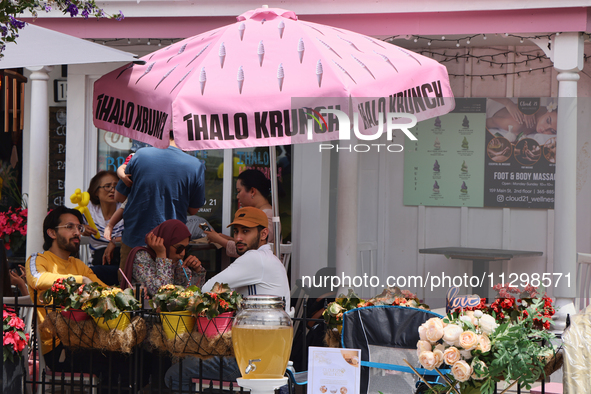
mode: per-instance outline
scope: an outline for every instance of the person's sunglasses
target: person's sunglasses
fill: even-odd
[[[177,254],[181,254],[184,250],[187,254],[190,250],[190,245],[179,245],[177,246],[173,246],[175,249]]]
[[[107,184],[100,186],[98,186],[99,190],[101,188],[108,192],[116,188],[116,183],[111,183],[113,184]]]
[[[82,233],[86,230],[85,229],[84,225],[80,224],[68,223],[67,224],[59,226],[54,227],[57,228],[65,228],[70,231],[72,231],[76,229],[81,233]]]

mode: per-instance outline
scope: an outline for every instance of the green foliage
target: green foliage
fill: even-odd
[[[459,385],[461,394],[472,393],[493,394],[495,383],[502,380],[512,383],[517,380],[519,385],[529,390],[534,382],[543,376],[546,363],[553,354],[554,350],[550,344],[555,337],[550,331],[539,328],[540,318],[544,324],[549,317],[540,317],[539,311],[545,310],[547,300],[543,297],[532,299],[526,313],[522,314],[514,321],[506,321],[495,328],[490,335],[490,351],[484,353],[477,350],[471,350],[472,359],[468,362],[473,366],[473,373],[471,378],[464,382],[458,382],[451,373],[447,375],[453,385]],[[444,323],[460,325],[463,330],[470,330],[480,334],[479,327],[471,323],[469,319],[461,320],[456,312],[443,319]],[[444,386],[435,386],[432,392],[438,393],[450,390]],[[479,360],[484,363],[483,368],[478,364]]]
[[[342,317],[344,313],[348,311],[358,307],[358,305],[364,302],[352,289],[349,289],[347,295],[342,294],[337,297],[334,302],[330,303],[325,310],[322,315],[329,327],[336,327],[342,325]]]
[[[87,286],[88,292],[88,296],[84,298],[84,303],[81,307],[86,313],[95,318],[103,317],[105,321],[116,319],[121,312],[137,310],[140,308],[140,303],[135,297],[131,288],[123,290],[119,288],[108,288],[102,287],[95,283]]]
[[[193,295],[200,295],[200,291],[198,287],[194,286],[191,286],[185,289],[183,286],[169,284],[160,287],[157,292],[150,301],[150,305],[159,312],[171,312],[188,310],[189,300],[195,296]]]
[[[42,298],[43,303],[48,304],[53,303],[56,307],[60,307],[66,310],[71,309],[79,309],[83,303],[83,297],[89,292],[90,286],[87,290],[85,285],[77,283],[75,278],[72,276],[65,278],[58,278],[54,283],[51,288],[43,293]]]
[[[202,293],[195,293],[189,303],[188,309],[194,316],[204,316],[210,319],[212,319],[222,313],[236,311],[242,300],[241,294],[230,289],[229,285],[225,284],[221,284],[216,282],[210,292]]]

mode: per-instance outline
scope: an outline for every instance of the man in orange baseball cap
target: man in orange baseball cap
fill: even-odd
[[[233,226],[233,237],[239,257],[223,271],[213,277],[202,286],[202,292],[210,292],[216,282],[227,284],[234,290],[242,294],[243,296],[261,294],[280,296],[285,298],[287,312],[290,308],[290,290],[286,271],[282,263],[273,253],[271,247],[267,244],[268,230],[268,217],[262,210],[252,207],[245,207],[236,211],[234,220],[228,227]],[[192,357],[188,357],[183,360],[182,369],[182,384],[180,381],[179,367],[176,363],[168,369],[165,378],[166,385],[173,390],[178,390],[180,382],[183,391],[189,391],[191,387],[191,379],[199,377],[199,359]],[[232,381],[241,376],[235,358],[224,357],[222,361],[217,356],[202,362],[202,379],[219,379],[219,372],[220,362],[223,362],[224,379]]]

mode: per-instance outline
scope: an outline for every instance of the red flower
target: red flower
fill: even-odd
[[[14,328],[18,330],[24,330],[25,326],[23,320],[15,316],[14,316],[9,320],[8,324],[9,326]]]
[[[4,332],[3,340],[3,344],[4,346],[9,345],[13,345],[13,347],[16,347],[16,343],[17,341],[20,337],[15,332],[11,331],[6,331],[8,332]]]
[[[508,309],[512,307],[515,303],[515,299],[513,298],[506,298],[502,301],[501,306],[504,308]]]

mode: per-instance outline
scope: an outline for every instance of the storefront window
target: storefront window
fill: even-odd
[[[291,152],[292,146],[287,145],[283,146],[276,146],[277,169],[278,185],[279,213],[281,222],[282,236],[282,242],[285,243],[291,240]],[[256,169],[264,173],[267,178],[271,179],[270,166],[270,155],[268,147],[258,147],[256,148],[246,148],[234,149],[233,153],[234,159],[234,169],[233,173],[234,177],[233,187],[232,212],[234,212],[238,209],[235,191],[235,182],[238,174],[247,169]],[[274,202],[270,201],[271,205]]]

